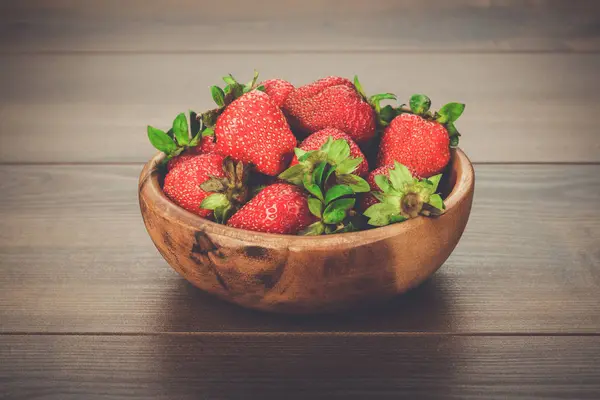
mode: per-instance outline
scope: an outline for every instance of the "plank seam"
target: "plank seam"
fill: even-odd
[[[429,337],[433,336],[446,337],[600,337],[600,332],[427,332],[423,331],[405,332],[385,332],[381,331],[367,332],[322,331],[306,332],[272,331],[221,331],[173,332],[162,331],[158,332],[37,332],[15,331],[13,332],[0,332],[0,336],[112,336],[135,337],[180,336],[196,336],[200,337],[227,336],[277,337],[288,336],[339,337]]]

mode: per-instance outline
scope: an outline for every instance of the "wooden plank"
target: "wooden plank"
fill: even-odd
[[[567,2],[559,0],[461,0],[449,2],[442,0],[375,0],[367,2],[359,0],[341,1],[297,0],[290,2],[271,0],[261,1],[259,5],[241,0],[200,3],[190,0],[164,2],[159,0],[107,1],[102,2],[62,0],[49,2],[40,0],[0,1],[0,52],[45,51],[255,51],[462,51],[556,51],[583,52],[600,50],[600,7],[595,0],[572,0]]]
[[[355,73],[362,77],[363,85],[369,93],[393,91],[406,100],[412,93],[425,92],[434,99],[434,107],[456,100],[467,103],[466,113],[457,124],[463,135],[461,145],[473,160],[479,162],[600,162],[600,136],[597,122],[591,117],[600,109],[600,80],[596,78],[600,67],[600,55],[507,55],[391,54],[356,55],[306,54],[302,55],[246,54],[213,56],[199,55],[22,55],[0,56],[3,72],[0,78],[0,162],[145,162],[153,152],[145,133],[146,124],[167,128],[176,114],[191,108],[202,110],[212,107],[208,87],[219,83],[220,77],[229,71],[244,79],[255,66],[267,77],[282,76],[299,85],[331,73],[352,77]]]
[[[0,373],[4,395],[13,400],[42,397],[51,400],[111,398],[116,399],[226,399],[239,398],[284,399],[365,399],[431,398],[450,399],[597,399],[600,393],[600,337],[467,337],[429,336],[424,337],[321,335],[217,335],[124,337],[120,336],[0,336]]]
[[[597,211],[600,195],[600,165],[476,165],[476,193],[470,222],[456,250],[437,274],[422,287],[381,307],[331,316],[288,317],[244,310],[204,295],[171,270],[154,248],[143,226],[136,199],[138,166],[6,166],[1,166],[0,199],[0,322],[0,332],[61,332],[312,331],[487,333],[600,333],[600,257],[598,242],[600,235],[600,217]]]

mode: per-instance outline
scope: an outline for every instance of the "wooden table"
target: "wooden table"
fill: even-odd
[[[599,399],[600,395],[600,4],[594,1],[410,1],[372,0],[283,2],[267,0],[260,5],[240,0],[210,2],[144,0],[91,2],[21,0],[0,2],[0,393],[1,399],[151,399],[220,399],[525,398]],[[460,125],[463,148],[476,164],[477,185],[471,220],[457,250],[430,282],[378,309],[331,316],[291,317],[248,311],[219,301],[196,290],[167,266],[145,232],[137,206],[136,179],[144,161],[153,153],[143,131],[146,123],[166,128],[176,113],[192,108],[202,110],[211,105],[207,87],[229,72],[245,79],[255,67],[266,77],[281,76],[301,85],[326,74],[359,75],[367,92],[391,90],[405,98],[416,92],[428,93],[437,105],[457,99],[468,104]]]

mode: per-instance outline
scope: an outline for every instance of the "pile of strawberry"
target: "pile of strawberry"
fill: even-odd
[[[464,110],[464,104],[450,102],[432,114],[430,98],[423,95],[412,95],[408,106],[380,106],[382,100],[397,100],[395,95],[387,93],[367,97],[355,76],[354,82],[340,77],[328,77],[297,88],[287,81],[274,79],[259,83],[256,72],[253,80],[245,85],[239,83],[230,75],[223,77],[226,87],[211,86],[212,96],[218,107],[198,115],[190,111],[189,122],[185,114],[178,114],[168,132],[148,126],[148,136],[154,147],[165,153],[164,193],[176,204],[195,214],[232,227],[269,233],[315,235],[356,231],[403,221],[422,215],[429,216],[442,214],[445,207],[437,187],[451,157],[450,148],[457,146],[459,134],[454,123]]]

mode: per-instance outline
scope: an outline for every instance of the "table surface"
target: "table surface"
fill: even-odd
[[[267,0],[259,4],[237,0],[211,2],[142,0],[97,2],[0,0],[0,230],[0,399],[84,399],[375,398],[498,398],[596,399],[600,397],[600,175],[600,3],[593,1],[482,1],[305,0],[289,3]],[[415,92],[429,93],[436,106],[455,99],[468,103],[461,121],[462,147],[475,163],[477,182],[471,219],[457,248],[439,272],[417,289],[377,308],[326,316],[280,316],[242,309],[203,294],[170,269],[155,249],[144,228],[138,208],[136,180],[144,161],[153,154],[144,132],[145,124],[166,127],[178,112],[210,107],[209,87],[228,71],[243,78],[256,68],[266,77],[281,76],[299,85],[328,74],[357,75],[370,93],[392,90],[404,98]]]

